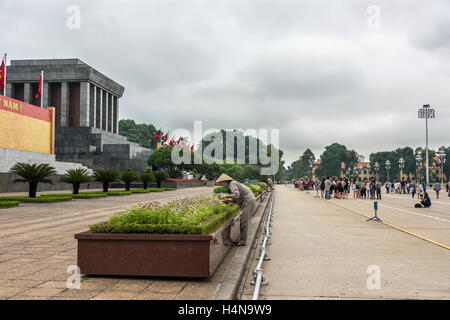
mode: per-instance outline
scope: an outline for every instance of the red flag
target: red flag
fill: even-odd
[[[161,131],[159,130],[157,134],[153,140],[154,142],[158,140],[159,139],[161,135]]]
[[[172,138],[169,142],[169,146],[173,146],[174,144],[174,139]]]
[[[36,100],[39,99],[40,95],[41,97],[42,87],[42,76],[40,76],[39,85],[38,91],[36,95]]]
[[[5,62],[3,59],[2,62],[0,69],[0,89],[3,89],[4,85],[4,80],[6,77],[6,69]]]
[[[181,137],[180,137],[177,142],[176,144],[179,145],[181,140]]]
[[[194,151],[194,145],[191,146],[191,151]]]
[[[162,138],[163,142],[167,142],[168,138],[168,133]]]

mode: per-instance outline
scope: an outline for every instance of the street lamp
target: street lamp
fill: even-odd
[[[423,108],[419,109],[418,112],[418,118],[421,119],[425,119],[426,121],[426,183],[428,186],[429,182],[429,166],[428,145],[428,119],[432,119],[435,118],[435,110],[432,108],[430,108],[430,105],[424,105]]]
[[[376,180],[378,180],[378,174],[380,167],[379,163],[377,162],[375,162],[374,167],[376,175]]]
[[[398,162],[400,171],[400,181],[404,180],[403,179],[403,169],[405,165],[405,162],[403,158],[401,157]]]
[[[391,167],[391,163],[388,159],[385,164],[385,165],[387,172],[387,180],[390,181],[389,175],[389,171]]]
[[[440,159],[441,169],[441,184],[442,186],[444,184],[443,173],[444,175],[443,170],[443,166],[446,160],[446,154],[444,150],[440,150],[438,153],[439,159]]]
[[[423,160],[420,154],[419,153],[416,157],[416,166],[419,170],[418,169],[419,173],[419,181],[421,181],[421,177],[422,165],[423,164],[422,161]]]
[[[314,159],[311,157],[309,160],[310,173],[311,179],[312,181],[313,177],[313,167]]]

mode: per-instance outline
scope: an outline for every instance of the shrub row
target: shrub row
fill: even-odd
[[[19,201],[0,201],[0,208],[8,208],[15,207],[19,205]]]
[[[24,196],[12,196],[8,197],[0,197],[0,201],[17,201],[27,203],[50,203],[67,201],[71,201],[73,197],[69,196],[49,197],[45,197],[31,198]]]

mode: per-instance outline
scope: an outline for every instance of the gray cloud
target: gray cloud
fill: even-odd
[[[438,116],[431,125],[431,146],[449,145],[448,124],[450,119],[448,85],[450,74],[449,46],[450,42],[449,23],[450,4],[444,0],[430,2],[390,0],[370,1],[352,0],[341,2],[330,0],[309,1],[289,0],[156,0],[152,1],[86,0],[42,0],[38,1],[4,0],[0,2],[0,17],[10,32],[3,33],[1,43],[11,59],[42,58],[79,58],[126,87],[125,94],[121,101],[121,117],[155,124],[168,131],[181,127],[192,128],[194,120],[203,120],[205,128],[281,128],[280,142],[288,163],[292,162],[309,146],[318,156],[328,143],[340,142],[368,156],[372,151],[393,149],[406,145],[416,147],[423,144],[423,123],[416,118],[416,111],[422,104],[431,104],[436,107]],[[66,9],[71,3],[81,7],[82,30],[67,30],[66,25]],[[381,12],[381,29],[377,31],[366,28],[367,7],[373,4],[379,5]]]

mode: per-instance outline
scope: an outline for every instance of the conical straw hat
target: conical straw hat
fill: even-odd
[[[225,174],[222,174],[216,181],[216,183],[224,182],[229,181],[233,181],[234,179]]]

